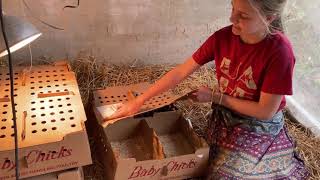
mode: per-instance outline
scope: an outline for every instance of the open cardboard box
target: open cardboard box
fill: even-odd
[[[35,66],[29,71],[30,67],[16,67],[14,73],[15,82],[14,87],[16,109],[19,152],[19,162],[20,177],[25,178],[76,167],[87,165],[92,163],[89,143],[85,126],[86,117],[78,88],[77,82],[74,74],[70,69],[67,63],[57,63],[53,65],[47,65]],[[7,68],[0,68],[0,170],[0,180],[15,179],[15,165],[13,124],[12,117],[8,72]]]
[[[79,168],[75,168],[62,171],[50,173],[48,174],[36,176],[34,177],[26,178],[23,180],[84,180],[84,176],[82,167],[77,167]]]
[[[105,148],[102,154],[106,170],[109,177],[107,179],[123,180],[126,179],[182,179],[201,176],[206,170],[208,161],[209,149],[207,144],[203,138],[199,138],[190,126],[189,122],[184,119],[181,114],[175,111],[155,113],[152,117],[128,118],[115,122],[103,128],[105,134],[104,138]]]

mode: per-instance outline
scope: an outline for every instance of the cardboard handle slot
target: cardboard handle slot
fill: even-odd
[[[10,98],[4,97],[6,98],[0,98],[0,103],[3,102],[10,102]]]
[[[61,96],[72,95],[76,95],[71,91],[66,91],[64,92],[49,93],[40,93],[36,96],[39,98],[43,98],[52,97]]]
[[[21,135],[22,140],[25,140],[26,136],[26,121],[27,113],[25,110],[23,113],[22,123],[23,121],[23,127]]]

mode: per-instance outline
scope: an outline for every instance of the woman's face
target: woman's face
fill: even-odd
[[[232,31],[235,35],[239,35],[242,37],[248,37],[257,35],[261,34],[265,34],[266,30],[266,25],[264,24],[256,10],[252,7],[248,1],[249,0],[232,0],[232,11],[230,19],[233,25],[232,27]]]

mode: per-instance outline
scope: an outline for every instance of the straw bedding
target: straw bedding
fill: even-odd
[[[81,93],[82,93],[83,101],[85,105],[88,103],[88,98],[91,92],[96,88],[103,88],[109,86],[126,85],[146,81],[153,82],[163,75],[175,66],[171,64],[161,65],[147,65],[136,63],[136,62],[131,65],[126,64],[118,65],[97,63],[95,57],[86,57],[78,58],[72,63],[73,71],[76,72]],[[297,145],[297,149],[301,157],[305,162],[312,176],[312,180],[320,179],[320,138],[316,138],[310,131],[290,118],[286,118],[286,124],[289,130],[289,133],[295,138]],[[175,103],[175,106],[181,111],[182,111],[185,117],[191,120],[194,128],[198,135],[204,137],[204,134],[207,122],[206,116],[210,110],[210,104],[205,104],[195,103],[188,101],[180,101]],[[211,87],[217,84],[214,74],[215,72],[213,67],[206,66],[194,73],[185,81],[178,85],[178,87],[172,90],[175,93],[182,93],[189,89],[194,89],[201,86],[207,86]],[[85,170],[85,175],[87,179],[100,179],[95,177],[91,174],[87,174]],[[96,142],[90,142],[93,144]]]
[[[81,56],[74,60],[71,64],[73,71],[76,72],[78,83],[85,108],[87,106],[93,90],[99,88],[104,88],[108,86],[126,85],[146,81],[153,82],[159,78],[175,66],[171,64],[161,65],[146,65],[135,62],[131,64],[123,64],[119,65],[98,63],[95,57],[91,56]],[[310,131],[292,119],[287,112],[286,125],[291,135],[296,140],[298,152],[312,175],[311,179],[316,180],[320,179],[320,138],[315,137]],[[210,104],[205,104],[195,103],[188,101],[180,101],[175,103],[175,106],[183,113],[185,117],[191,120],[193,127],[198,135],[204,137],[204,134],[207,122],[206,116],[210,109]],[[206,66],[194,73],[186,80],[173,90],[174,93],[181,93],[189,89],[195,89],[201,86],[213,86],[217,84],[214,74],[215,73],[214,68]],[[88,129],[90,143],[92,152],[93,164],[85,167],[84,169],[85,179],[99,180],[105,177],[101,160],[96,152],[99,142],[96,142],[95,138],[90,137],[90,129]]]

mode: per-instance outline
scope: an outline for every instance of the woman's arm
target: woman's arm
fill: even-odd
[[[244,100],[230,96],[226,95],[223,95],[222,98],[221,105],[240,113],[246,115],[257,118],[257,119],[262,120],[267,120],[272,118],[277,111],[280,105],[283,95],[268,94],[268,93],[261,92],[260,98],[259,102],[256,102],[248,100]]]
[[[188,59],[183,64],[179,65],[172,70],[170,71],[160,79],[153,84],[143,95],[137,97],[137,100],[140,101],[144,102],[148,100],[154,96],[166,91],[169,89],[174,87],[183,80],[200,67],[200,65],[196,63],[194,59],[192,57]]]
[[[194,59],[192,57],[188,59],[183,64],[179,65],[165,75],[157,81],[143,94],[139,96],[134,100],[126,103],[120,106],[119,109],[108,119],[113,119],[125,116],[128,116],[133,114],[139,111],[139,110],[144,103],[144,102],[157,95],[168,90],[169,89],[174,87],[175,86],[196,70],[200,67],[200,65],[196,63]]]

